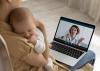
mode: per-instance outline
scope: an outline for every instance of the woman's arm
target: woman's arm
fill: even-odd
[[[31,65],[36,66],[45,66],[48,62],[48,57],[49,53],[48,48],[48,43],[47,39],[46,30],[44,24],[38,21],[37,20],[37,25],[36,23],[37,28],[39,28],[42,32],[44,36],[44,39],[46,40],[44,40],[46,44],[46,49],[43,54],[38,54],[32,50],[30,54],[29,54],[23,58],[25,62]]]
[[[47,65],[48,61],[46,60],[42,54],[38,54],[32,50],[31,50],[30,54],[29,54],[22,59],[27,63],[31,65],[36,66],[38,67]]]

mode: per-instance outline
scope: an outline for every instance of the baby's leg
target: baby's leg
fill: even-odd
[[[46,71],[53,71],[53,62],[51,58],[48,58],[48,64],[44,67],[48,70]]]

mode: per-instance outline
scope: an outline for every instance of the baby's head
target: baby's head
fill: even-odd
[[[14,32],[15,32],[26,38],[29,38],[37,32],[35,32],[36,28],[36,21],[29,9],[25,8],[17,8],[13,10],[10,15],[10,23]]]

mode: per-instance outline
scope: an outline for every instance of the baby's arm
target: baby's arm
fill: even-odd
[[[39,21],[37,21],[37,28],[39,28],[42,32],[44,37],[45,45],[46,48],[43,54],[43,55],[46,59],[47,60],[48,60],[49,52],[49,47],[47,38],[46,29],[43,23]]]
[[[36,29],[37,35],[37,41],[35,45],[35,48],[34,48],[37,53],[43,53],[45,50],[45,45],[43,33],[38,29]]]
[[[44,41],[46,48],[45,47],[45,52],[43,54],[46,59],[47,59],[48,63],[45,67],[46,67],[47,71],[53,71],[53,63],[51,58],[48,58],[49,50],[48,52],[49,48],[49,45],[47,39],[46,31],[45,27],[42,22],[38,22],[37,28],[38,27],[42,32],[44,37]],[[42,38],[42,40],[43,40],[43,39]]]

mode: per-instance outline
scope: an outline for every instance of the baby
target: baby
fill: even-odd
[[[33,48],[35,52],[39,54],[44,52],[46,48],[45,45],[43,33],[38,29],[36,27],[36,23],[37,23],[35,18],[34,18],[32,14],[29,10],[30,9],[24,8],[17,8],[15,9],[11,12],[9,21],[11,25],[14,32],[27,39],[27,42],[31,43],[36,46]],[[48,58],[48,63],[45,67],[48,71],[52,71],[53,69],[53,64],[51,58]]]

